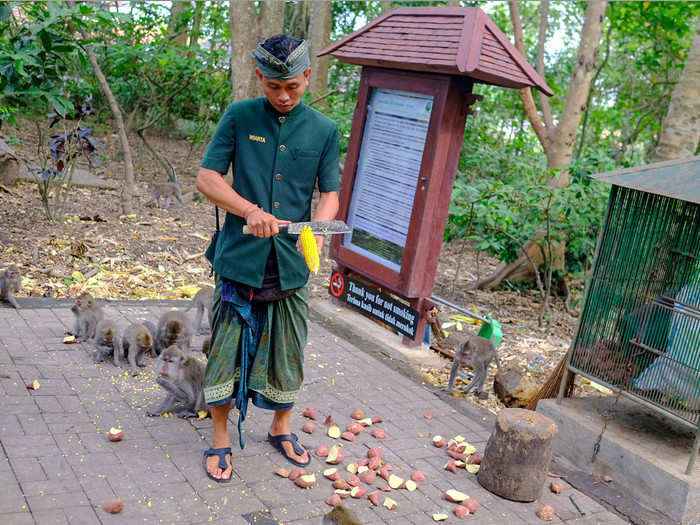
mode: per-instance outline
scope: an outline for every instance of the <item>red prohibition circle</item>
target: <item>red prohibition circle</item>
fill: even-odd
[[[344,276],[340,273],[334,273],[331,278],[330,285],[330,293],[335,297],[340,297],[344,289]]]

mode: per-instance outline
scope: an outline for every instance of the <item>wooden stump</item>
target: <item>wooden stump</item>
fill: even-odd
[[[508,408],[501,411],[497,418],[496,424],[487,444],[477,478],[480,484],[492,493],[511,500],[527,502],[540,498],[553,453],[554,438],[558,432],[558,426],[549,418],[533,411],[515,408]]]

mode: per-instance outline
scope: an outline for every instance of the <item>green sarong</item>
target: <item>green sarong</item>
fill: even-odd
[[[264,323],[254,357],[249,367],[247,385],[249,396],[255,405],[262,408],[275,409],[292,408],[303,380],[303,350],[307,339],[308,289],[305,285],[292,295],[274,302],[253,305],[253,309],[262,309]],[[205,402],[210,405],[222,405],[236,397],[241,372],[240,357],[243,322],[233,305],[221,300],[221,279],[217,277],[213,308],[211,345],[204,380]]]

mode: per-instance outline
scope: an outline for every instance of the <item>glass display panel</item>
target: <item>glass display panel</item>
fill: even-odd
[[[352,231],[344,236],[343,246],[395,270],[400,271],[403,256],[433,103],[433,96],[381,88],[373,88],[370,96],[347,222]]]

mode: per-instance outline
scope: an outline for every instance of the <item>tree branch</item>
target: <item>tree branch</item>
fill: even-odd
[[[542,0],[541,4],[540,23],[537,53],[537,59],[536,68],[537,72],[543,79],[545,78],[544,59],[544,49],[546,37],[547,26],[549,7],[549,0]],[[554,126],[551,106],[548,97],[543,93],[538,91],[538,98],[541,106],[545,124],[547,130],[551,130]]]
[[[543,122],[538,113],[530,88],[524,88],[520,90],[520,96],[523,104],[523,108],[534,131],[546,154],[549,158],[549,152],[550,141],[548,133]],[[516,0],[509,0],[509,6],[514,32],[516,48],[525,56],[524,39],[520,12],[518,4]]]

